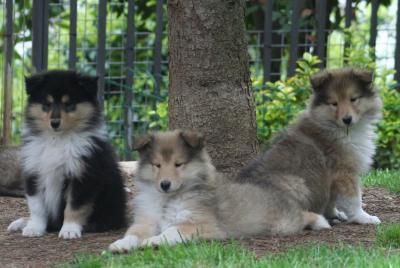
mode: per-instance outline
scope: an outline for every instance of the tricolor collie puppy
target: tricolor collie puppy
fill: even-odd
[[[117,241],[110,245],[110,250],[116,252],[125,252],[146,245],[158,245],[163,243],[174,244],[197,237],[212,239],[222,238],[223,234],[220,230],[216,216],[217,208],[215,188],[216,173],[208,155],[203,146],[203,138],[195,132],[176,130],[168,132],[151,134],[140,138],[135,141],[135,148],[139,151],[140,157],[136,177],[137,194],[134,200],[134,223],[127,231],[124,238]]]
[[[362,224],[380,224],[378,217],[370,215],[362,209],[360,181],[360,175],[368,171],[371,164],[375,149],[374,140],[376,136],[374,132],[374,124],[380,119],[382,104],[377,92],[373,84],[373,74],[369,71],[353,69],[324,70],[311,77],[313,92],[308,107],[286,131],[280,134],[267,151],[242,170],[238,178],[239,183],[257,185],[275,192],[285,202],[278,210],[287,210],[289,206],[294,211],[308,211],[323,215],[327,218],[337,218],[346,219],[350,222]],[[292,213],[287,215],[294,220]],[[264,206],[271,206],[267,202]]]
[[[30,219],[20,218],[9,225],[8,231],[22,231],[23,236],[31,237],[44,235],[47,230],[58,230],[60,238],[69,239],[81,237],[82,231],[103,231],[120,228],[125,225],[126,199],[121,174],[109,142],[105,125],[97,100],[97,78],[81,75],[71,71],[52,71],[35,75],[26,79],[26,89],[28,96],[28,102],[21,157],[27,200],[30,212]]]

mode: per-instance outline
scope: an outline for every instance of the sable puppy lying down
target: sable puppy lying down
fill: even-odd
[[[173,244],[192,239],[196,237],[206,239],[222,239],[230,237],[246,237],[263,233],[286,234],[298,232],[309,226],[314,229],[330,228],[329,224],[321,215],[301,210],[297,210],[289,205],[295,201],[281,195],[282,193],[250,183],[234,183],[227,180],[217,174],[208,154],[203,145],[203,137],[195,132],[176,130],[171,132],[157,133],[140,138],[136,142],[135,148],[139,151],[140,157],[136,178],[137,194],[133,200],[134,208],[134,223],[128,230],[123,238],[111,244],[109,250],[116,252],[123,252],[147,245],[159,245],[163,243]]]

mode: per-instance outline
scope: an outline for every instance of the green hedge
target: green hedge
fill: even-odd
[[[256,102],[257,130],[260,143],[266,146],[270,141],[272,136],[287,126],[305,107],[311,92],[309,80],[310,75],[318,71],[317,64],[320,62],[318,58],[307,53],[305,53],[302,59],[298,60],[298,67],[296,70],[296,75],[288,79],[279,81],[272,83],[263,84],[261,76],[253,78],[253,91]],[[384,103],[383,120],[378,124],[377,129],[379,137],[377,141],[377,152],[375,156],[375,167],[380,168],[400,169],[400,95],[395,88],[395,82],[390,79],[393,75],[393,70],[377,70],[375,74],[375,83],[377,86]],[[166,129],[168,124],[167,102],[162,102],[157,105],[157,111],[150,111],[147,115],[148,120],[153,120],[149,128]],[[355,53],[353,50],[350,55],[349,62],[357,62],[352,66],[357,67],[374,68],[374,64],[369,61],[360,53]]]

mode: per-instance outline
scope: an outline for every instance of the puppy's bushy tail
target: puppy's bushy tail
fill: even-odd
[[[309,228],[313,230],[319,230],[326,229],[330,229],[331,227],[327,220],[326,221],[325,217],[319,214],[313,213],[314,212],[303,211],[302,215],[303,215],[304,228]]]

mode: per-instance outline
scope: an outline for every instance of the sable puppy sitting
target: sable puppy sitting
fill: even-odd
[[[72,71],[50,71],[26,78],[26,89],[28,96],[28,105],[26,111],[26,121],[23,133],[23,144],[21,153],[22,171],[26,185],[26,196],[30,212],[30,218],[20,218],[9,225],[8,231],[22,231],[22,235],[30,237],[45,235],[46,230],[59,230],[59,237],[69,239],[81,237],[81,231],[103,231],[120,228],[125,225],[126,199],[122,178],[111,146],[109,142],[105,124],[97,100],[97,78],[78,74]]]
[[[272,144],[268,150],[242,170],[238,178],[241,183],[257,185],[280,192],[280,199],[292,200],[292,206],[296,206],[301,209],[323,215],[328,218],[340,218],[347,221],[362,224],[380,224],[378,217],[370,215],[362,209],[360,176],[369,170],[375,150],[374,141],[376,137],[374,124],[381,118],[382,103],[376,89],[373,84],[373,75],[371,71],[355,69],[337,69],[323,71],[312,76],[311,81],[313,92],[308,107],[287,130],[281,133]]]

